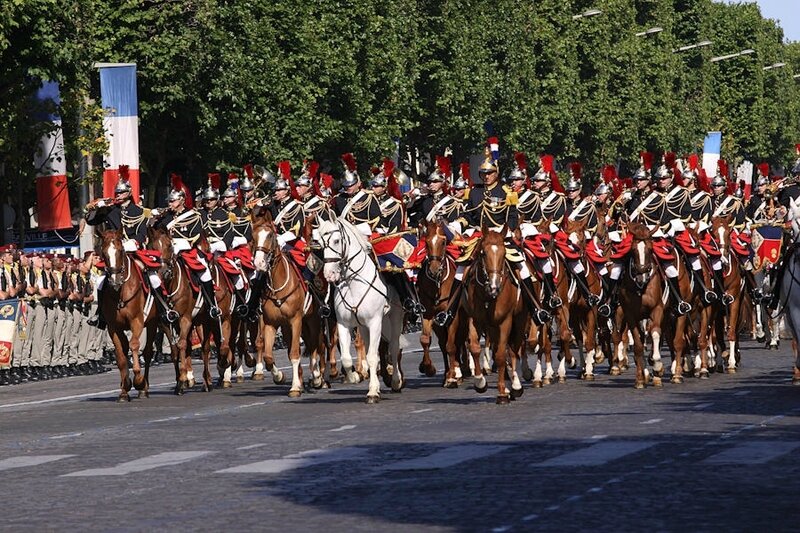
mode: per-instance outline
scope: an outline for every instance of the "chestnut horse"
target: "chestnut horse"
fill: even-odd
[[[730,242],[731,236],[731,225],[734,216],[723,218],[713,218],[711,230],[719,245],[722,256],[723,265],[724,293],[733,297],[733,301],[727,307],[720,302],[716,302],[713,320],[715,343],[721,350],[720,360],[716,361],[717,371],[724,370],[730,374],[735,373],[740,358],[739,341],[743,300],[747,292],[745,288],[745,279],[740,261],[737,254],[732,251]],[[726,350],[723,339],[727,339],[728,345]]]
[[[480,241],[476,248],[477,255],[471,267],[469,277],[465,276],[465,296],[462,300],[462,306],[468,320],[469,336],[469,349],[475,365],[475,390],[484,393],[488,386],[480,364],[480,337],[485,333],[487,342],[493,353],[498,376],[496,404],[509,404],[510,398],[506,386],[506,377],[510,365],[511,395],[515,398],[522,394],[523,388],[516,371],[519,354],[522,350],[530,319],[518,288],[513,281],[513,274],[506,258],[505,236],[508,230],[504,225],[499,232],[483,227]],[[452,346],[448,340],[448,350]],[[507,360],[510,353],[511,361]]]
[[[146,296],[141,276],[136,274],[137,266],[131,256],[123,250],[121,231],[109,230],[102,233],[102,242],[100,248],[100,254],[105,264],[106,279],[101,293],[100,310],[108,328],[108,332],[114,345],[117,365],[120,375],[120,392],[118,402],[130,401],[129,392],[132,386],[139,391],[139,397],[149,398],[149,370],[152,359],[152,345],[158,320],[156,307],[152,305],[145,316]],[[128,351],[130,347],[134,377],[131,382],[128,369]],[[144,372],[142,373],[139,357],[140,351],[144,358]],[[141,344],[142,331],[146,332],[146,338],[143,348]],[[130,341],[126,335],[126,330],[131,332]]]
[[[210,392],[214,389],[209,366],[212,336],[218,348],[218,370],[222,374],[230,361],[231,307],[233,296],[221,269],[213,260],[208,262],[215,288],[215,296],[222,315],[217,319],[212,319],[208,312],[210,305],[192,287],[191,274],[189,268],[173,252],[170,236],[163,229],[151,228],[147,231],[149,235],[149,244],[152,248],[160,251],[165,266],[164,281],[169,291],[174,310],[180,315],[177,325],[173,325],[174,341],[172,350],[176,376],[175,395],[183,395],[186,388],[191,388],[194,384],[191,362],[191,336],[193,329],[197,328],[201,341],[204,370],[203,375],[203,392]]]
[[[264,360],[268,370],[272,371],[275,382],[279,384],[280,371],[276,376],[273,350],[277,329],[281,328],[284,340],[288,347],[288,354],[292,369],[292,383],[288,393],[289,397],[300,397],[303,391],[300,342],[302,337],[305,344],[305,349],[310,358],[312,385],[317,388],[322,387],[323,377],[319,367],[319,359],[324,350],[324,342],[318,305],[313,300],[302,279],[299,269],[292,265],[278,242],[271,216],[265,213],[254,227],[254,238],[257,244],[254,259],[257,268],[265,273],[264,289],[261,295],[261,319],[262,335],[257,344],[259,352],[259,360]]]

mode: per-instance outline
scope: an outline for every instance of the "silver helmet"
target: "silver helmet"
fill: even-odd
[[[577,191],[581,189],[582,187],[581,183],[577,180],[573,178],[571,178],[567,183],[566,187],[566,191],[569,192]]]
[[[740,187],[739,187],[733,192],[733,196],[736,198],[740,199],[740,200],[744,198],[744,190]]]
[[[172,173],[170,177],[171,185],[171,189],[168,196],[168,202],[172,202],[181,199],[186,200],[185,186],[180,175],[176,173]]]
[[[599,196],[604,194],[608,194],[610,191],[610,187],[605,183],[600,183],[596,188],[593,193],[595,196]]]
[[[641,181],[645,180],[650,181],[650,176],[649,178],[648,173],[643,167],[639,167],[635,172],[633,176],[633,181]]]
[[[346,153],[341,156],[344,166],[344,175],[341,184],[341,188],[348,188],[357,184],[360,180],[357,170],[357,166],[355,158],[352,153]]]
[[[114,193],[116,194],[128,192],[128,193],[132,192],[132,188],[129,181],[129,167],[126,165],[120,165],[118,170],[119,178],[118,182],[115,186]]]
[[[769,178],[766,176],[759,176],[759,177],[756,183],[756,187],[768,185],[769,183]]]
[[[726,178],[721,175],[718,175],[713,178],[711,182],[711,186],[712,188],[721,187],[725,187],[727,184]]]
[[[169,193],[168,197],[168,201],[171,202],[175,201],[179,199],[184,199],[185,201],[185,194],[183,190],[173,189]]]
[[[662,164],[657,169],[655,173],[655,179],[659,180],[663,178],[669,177],[673,176],[672,175],[670,170],[666,165]]]
[[[697,176],[693,170],[689,168],[687,168],[683,171],[682,176],[683,180],[687,183],[690,181],[696,180]]]
[[[209,173],[208,176],[208,185],[202,194],[202,200],[208,201],[209,200],[219,200],[219,190],[221,182],[221,175],[218,173]]]
[[[370,182],[370,187],[387,187],[387,179],[382,171],[374,175]]]
[[[290,185],[288,181],[282,178],[277,178],[274,183],[273,187],[271,188],[275,191],[282,190],[288,190],[290,189]]]
[[[235,173],[230,173],[228,177],[227,186],[225,190],[222,195],[223,198],[238,198],[239,194],[240,185],[238,177]]]

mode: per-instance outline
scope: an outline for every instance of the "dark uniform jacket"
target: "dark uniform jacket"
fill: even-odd
[[[371,230],[375,230],[380,222],[381,214],[380,202],[375,197],[371,191],[359,190],[352,198],[343,192],[338,194],[335,198],[334,203],[334,209],[337,215],[341,217],[347,208],[346,219],[354,225],[367,223]],[[352,206],[347,210],[348,204]]]
[[[145,243],[147,232],[147,225],[146,220],[149,215],[149,210],[146,210],[132,202],[128,202],[127,206],[117,205],[113,205],[89,210],[86,215],[86,222],[90,225],[104,225],[105,230],[118,230],[122,229],[125,239],[132,239],[139,243]]]
[[[212,243],[220,241],[224,242],[226,249],[230,250],[232,248],[233,236],[233,224],[229,212],[222,207],[218,206],[212,212],[205,209],[200,210],[204,230],[205,229],[209,243]]]
[[[461,218],[462,224],[471,227],[480,227],[485,225],[488,229],[497,228],[507,224],[509,230],[513,231],[518,227],[517,194],[495,182],[492,186],[477,185],[471,190]]]
[[[298,238],[302,236],[301,232],[305,221],[304,213],[302,204],[289,197],[280,202],[276,200],[270,206],[271,212],[275,226],[277,235],[292,232]]]

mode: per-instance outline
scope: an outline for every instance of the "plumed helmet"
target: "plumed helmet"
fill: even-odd
[[[221,182],[221,175],[218,173],[209,173],[208,176],[208,185],[203,192],[202,197],[203,200],[219,200],[219,190]]]
[[[290,189],[290,185],[288,181],[282,178],[277,178],[273,186],[273,190],[275,191],[282,190],[288,190]]]
[[[170,192],[168,196],[168,201],[171,202],[181,199],[186,200],[185,185],[183,184],[181,176],[179,174],[173,173],[171,176],[171,188]]]
[[[596,188],[593,193],[595,196],[599,196],[604,194],[608,194],[610,192],[610,188],[608,184],[604,183],[600,183]]]
[[[299,187],[302,186],[311,187],[318,174],[320,164],[314,160],[309,161],[304,161],[300,176],[295,181],[295,186]]]
[[[356,184],[361,180],[358,174],[356,161],[352,153],[346,153],[341,156],[344,166],[344,176],[341,183],[341,188],[348,188]]]
[[[472,185],[470,174],[469,163],[464,162],[460,164],[459,170],[459,174],[452,187],[457,190],[463,190],[471,187]]]
[[[566,187],[566,191],[571,192],[580,190],[582,187],[581,182],[575,179],[576,178],[571,178],[567,183]]]
[[[668,177],[672,177],[671,169],[664,164],[661,164],[657,169],[654,175],[655,179],[660,179]]]
[[[649,181],[649,177],[647,172],[644,168],[640,167],[634,173],[633,177],[633,181],[640,181],[644,180]]]
[[[129,167],[126,165],[120,165],[118,173],[119,173],[119,179],[116,185],[114,190],[115,194],[127,192],[131,192],[132,188],[129,181]]]
[[[227,186],[225,190],[222,194],[223,198],[238,198],[239,194],[240,185],[238,175],[234,173],[229,173],[228,177]]]
[[[379,168],[375,167],[373,169],[373,176],[370,182],[370,187],[387,187],[387,178]]]
[[[756,183],[756,187],[768,185],[769,183],[769,179],[767,176],[761,175],[758,179]]]
[[[733,196],[739,199],[743,199],[744,197],[744,191],[741,187],[737,187],[737,189],[733,192]]]
[[[712,189],[713,188],[718,187],[725,187],[727,184],[726,178],[721,175],[717,175],[712,179],[711,184]]]
[[[252,164],[246,164],[243,168],[244,176],[243,180],[239,184],[239,189],[244,192],[248,192],[254,190],[255,186],[254,179],[254,172]]]

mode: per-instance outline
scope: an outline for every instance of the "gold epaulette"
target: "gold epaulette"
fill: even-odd
[[[229,220],[233,223],[237,223],[238,217],[233,212],[229,212]]]
[[[151,209],[149,208],[143,208],[143,214],[144,218],[150,218],[151,216]]]
[[[506,201],[508,205],[514,206],[518,204],[518,196],[516,192],[508,186],[504,184],[503,189],[506,193]]]

